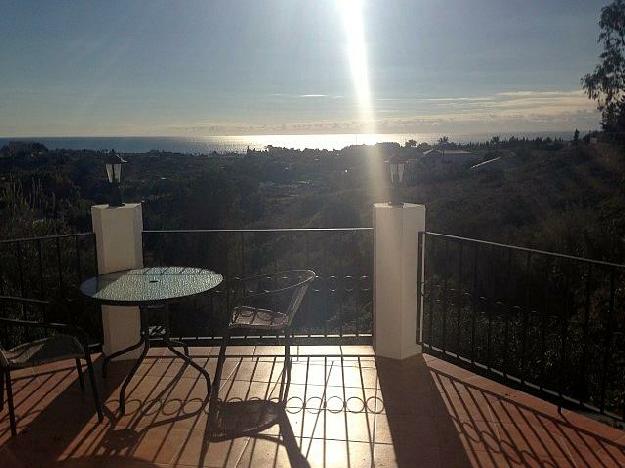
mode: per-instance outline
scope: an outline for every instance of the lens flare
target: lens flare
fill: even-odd
[[[346,53],[349,64],[354,91],[357,103],[358,115],[358,120],[360,124],[360,133],[376,135],[375,120],[372,92],[369,75],[369,69],[363,4],[361,0],[336,0],[340,16],[343,24],[346,41]],[[372,202],[388,198],[388,188],[385,182],[385,169],[382,155],[378,154],[377,147],[368,148],[368,157],[369,193],[373,198]]]
[[[347,45],[346,52],[350,67],[351,75],[359,112],[359,119],[362,126],[361,133],[375,133],[375,129],[369,73],[366,41],[363,17],[363,6],[361,0],[337,0],[340,13],[344,28]]]

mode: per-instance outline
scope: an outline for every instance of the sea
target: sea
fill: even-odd
[[[381,134],[313,134],[303,135],[287,134],[265,135],[211,136],[152,136],[146,137],[142,136],[72,137],[0,137],[0,147],[11,141],[34,141],[44,144],[48,149],[99,150],[115,149],[119,153],[141,153],[155,151],[192,154],[231,153],[243,153],[249,148],[259,150],[265,149],[270,146],[302,150],[307,149],[338,150],[351,145],[371,145],[384,142],[396,142],[403,145],[406,141],[413,139],[420,143],[435,143],[444,134],[434,133],[413,133]],[[451,142],[464,143],[489,141],[494,135],[504,139],[513,136],[520,138],[550,137],[571,140],[574,132],[522,132],[516,133],[469,134],[446,134]]]

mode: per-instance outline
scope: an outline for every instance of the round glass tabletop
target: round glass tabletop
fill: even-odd
[[[209,270],[189,267],[155,267],[122,271],[100,275],[90,278],[83,282],[80,288],[84,295],[103,304],[116,305],[136,305],[166,302],[207,292],[220,284],[223,279],[222,275]]]

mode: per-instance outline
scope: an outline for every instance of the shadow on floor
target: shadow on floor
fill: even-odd
[[[277,398],[283,361],[277,350],[259,349],[248,354],[228,356],[222,370],[217,370],[215,354],[193,355],[215,376],[213,388],[222,388],[208,401],[202,376],[166,356],[150,356],[129,388],[128,415],[121,417],[117,411],[119,386],[131,362],[114,364],[106,381],[98,377],[100,392],[106,401],[105,421],[98,425],[89,390],[81,393],[73,363],[41,368],[37,373],[15,378],[15,394],[20,435],[10,440],[6,410],[0,414],[0,467],[51,466],[138,466],[232,466],[339,466],[352,467],[391,466],[506,466],[511,465],[584,466],[625,466],[625,434],[567,410],[559,414],[555,406],[427,355],[396,361],[364,355],[303,354],[294,358],[293,377],[287,404]]]
[[[2,412],[0,434],[4,434],[0,448],[0,467],[63,466],[90,466],[97,462],[99,466],[128,466],[114,461],[127,460],[130,466],[152,466],[151,463],[164,464],[202,465],[202,461],[226,465],[237,461],[239,445],[232,444],[226,454],[219,453],[229,440],[251,438],[275,442],[284,446],[294,466],[308,466],[298,447],[284,404],[273,400],[223,401],[216,399],[210,404],[201,376],[183,376],[189,367],[173,365],[174,359],[158,356],[154,359],[147,359],[141,372],[134,378],[129,388],[126,417],[118,413],[119,386],[133,362],[112,362],[107,378],[102,380],[100,369],[101,359],[95,360],[98,385],[103,400],[105,420],[98,425],[88,388],[83,396],[78,386],[76,368],[68,364],[35,368],[33,374],[15,378],[15,397],[19,435],[10,439],[8,416]],[[275,425],[279,428],[278,436],[262,432]],[[241,360],[233,359],[236,365],[232,371],[238,370]],[[201,426],[209,419],[214,422],[205,428]],[[219,389],[220,383],[218,378],[213,387]],[[209,363],[208,356],[199,358]]]
[[[101,357],[94,361],[98,388],[103,403],[104,421],[98,424],[89,387],[82,392],[78,383],[78,376],[74,366],[65,362],[33,369],[33,374],[18,376],[14,379],[14,396],[18,421],[18,436],[11,438],[6,409],[1,413],[0,448],[0,467],[9,466],[13,468],[37,466],[53,466],[61,460],[69,466],[91,466],[79,460],[128,459],[132,467],[140,462],[132,458],[133,451],[149,429],[170,425],[174,422],[193,417],[202,412],[208,401],[208,395],[195,411],[177,411],[171,417],[163,418],[147,427],[137,428],[136,423],[146,416],[161,411],[156,406],[168,397],[186,367],[181,367],[159,392],[155,389],[165,377],[165,373],[154,383],[151,398],[138,398],[131,396],[127,401],[128,407],[139,406],[131,415],[122,417],[118,412],[119,388],[133,361],[115,362],[110,364],[110,370],[106,379],[101,378]],[[130,389],[139,387],[148,376],[150,368],[155,366],[158,360],[154,359],[147,367],[146,371],[133,379]],[[105,466],[122,466],[113,464]]]
[[[87,428],[96,427],[97,417],[92,400],[92,394],[89,381],[85,381],[85,390],[81,391],[74,362],[65,361],[51,365],[34,368],[23,373],[16,372],[13,381],[13,387],[18,429],[18,436],[11,437],[6,406],[1,414],[0,449],[0,466],[5,466],[6,460],[13,459],[8,465],[17,468],[21,466],[48,466],[55,462],[69,443]],[[94,362],[97,383],[101,401],[106,401],[122,379],[111,377],[106,383],[98,376],[101,359],[98,357]],[[105,422],[112,420],[115,416],[103,405]]]
[[[436,390],[429,368],[422,355],[399,361],[380,357],[376,358],[376,368],[387,422],[395,453],[395,463],[401,467],[414,467],[418,459],[421,466],[451,466],[456,467],[471,466],[453,422],[450,418],[444,400]]]
[[[206,440],[207,444],[211,442],[220,442],[241,437],[250,437],[256,439],[261,439],[278,444],[282,444],[286,449],[291,467],[308,467],[309,465],[305,457],[301,453],[296,440],[283,402],[264,400],[252,400],[250,401],[218,402],[210,409],[210,421]],[[279,435],[264,434],[263,432],[276,425],[279,425]]]
[[[476,466],[507,465],[590,466],[623,466],[625,462],[625,432],[620,440],[613,440],[618,431],[570,411],[559,412],[556,406],[480,377],[465,379],[443,371],[431,369],[433,378],[448,407],[446,414],[447,418],[458,422],[458,432],[464,441],[466,451]]]

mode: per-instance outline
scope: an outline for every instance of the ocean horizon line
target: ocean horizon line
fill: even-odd
[[[402,145],[411,138],[420,143],[434,144],[443,136],[447,136],[451,142],[462,144],[485,142],[496,136],[503,138],[561,138],[565,140],[572,140],[574,131],[564,131],[495,132],[475,133],[377,133],[373,134],[357,133],[305,134],[265,134],[243,135],[187,136],[40,136],[0,137],[0,147],[11,141],[33,141],[41,143],[50,149],[93,150],[113,149],[127,153],[142,153],[156,151],[192,154],[226,153],[242,153],[248,149],[261,150],[269,146],[280,147],[297,150],[311,149],[316,150],[337,150],[354,145],[372,145],[378,143],[397,143]],[[592,131],[583,129],[582,133]]]
[[[575,129],[569,130],[554,130],[503,131],[481,132],[405,132],[371,133],[348,133],[344,132],[338,133],[252,133],[230,134],[200,135],[128,135],[111,134],[103,135],[0,135],[0,140],[14,139],[19,140],[34,138],[49,139],[70,139],[113,138],[179,138],[184,139],[229,138],[258,137],[283,136],[301,137],[324,136],[369,136],[376,135],[380,136],[389,135],[444,135],[449,136],[456,135],[465,136],[504,135],[553,134],[573,134]],[[580,133],[598,131],[597,129],[583,129],[579,128]]]

